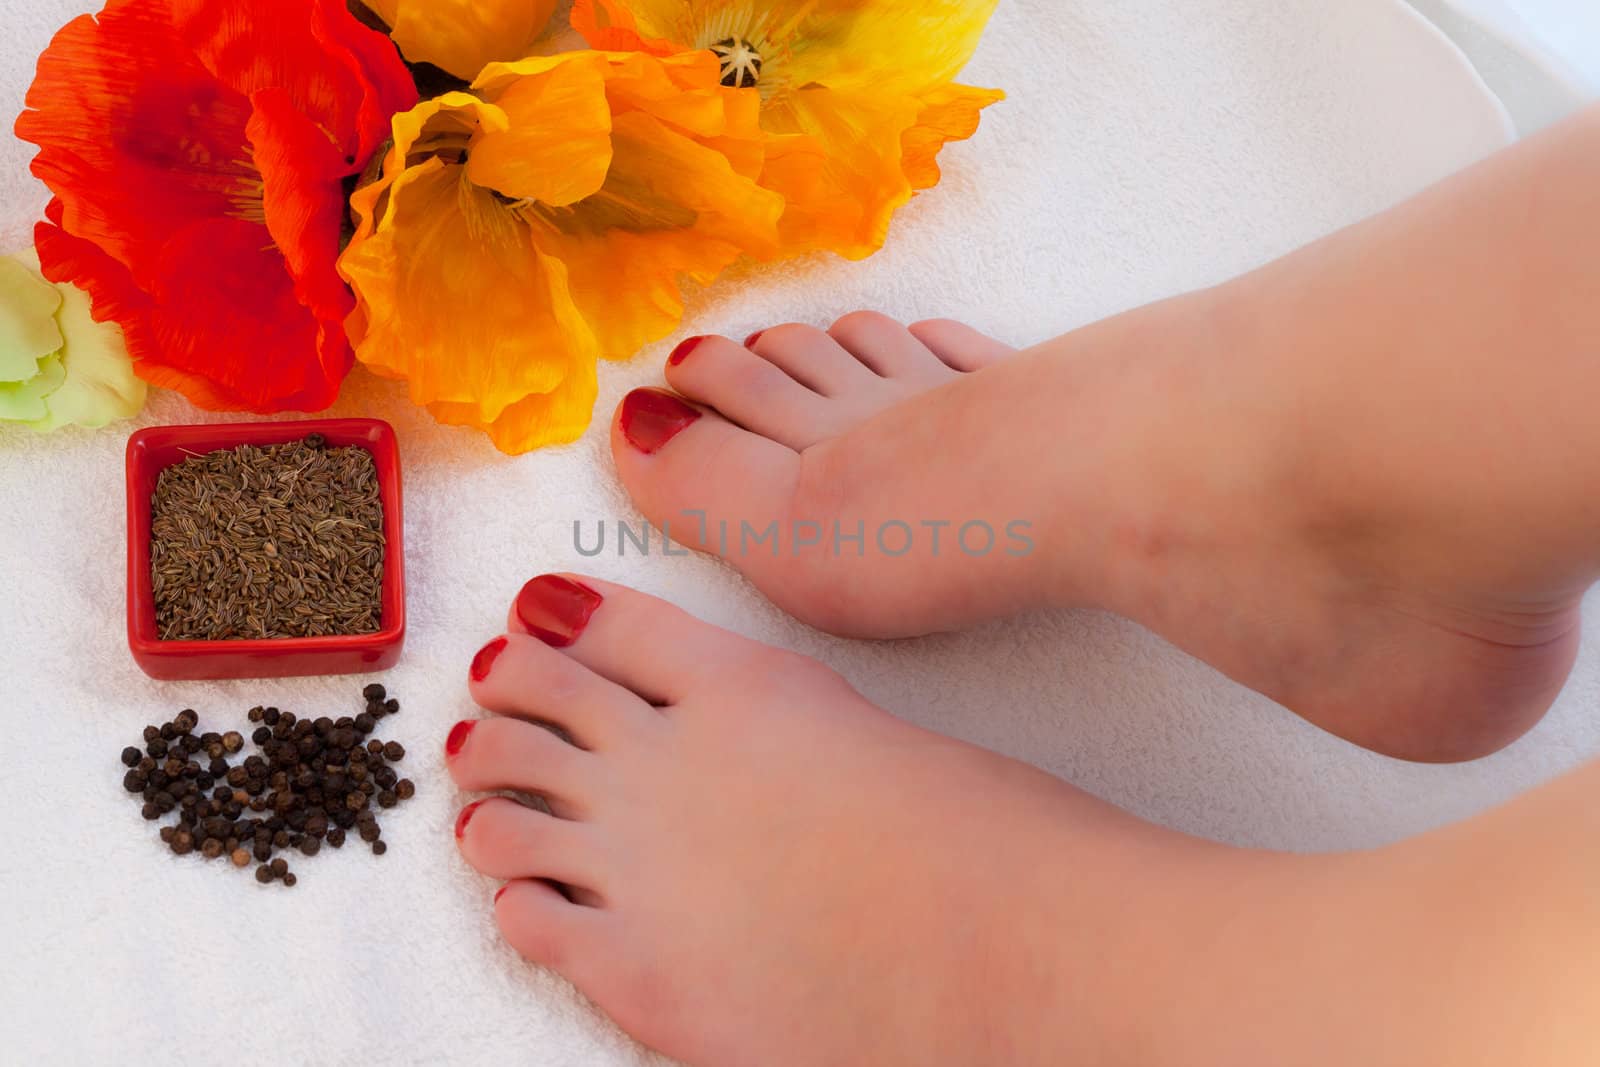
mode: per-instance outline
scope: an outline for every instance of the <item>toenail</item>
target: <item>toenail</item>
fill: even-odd
[[[744,347],[749,348],[753,348],[766,331],[762,330],[751,334],[744,340]]]
[[[457,723],[449,733],[446,744],[446,753],[448,757],[454,757],[462,750],[469,736],[477,724],[474,719]]]
[[[529,633],[555,648],[567,648],[580,637],[595,611],[603,601],[603,597],[591,589],[564,577],[547,575],[534,579],[526,584],[517,597],[516,608],[518,619]]]
[[[698,348],[707,338],[703,336],[694,336],[680,343],[670,354],[667,361],[667,366],[677,366],[684,362],[694,350]]]
[[[507,637],[501,636],[488,643],[475,656],[470,667],[470,677],[473,682],[482,682],[487,678],[492,669],[495,662],[508,645]]]
[[[465,807],[459,814],[455,824],[454,831],[455,836],[458,840],[462,838],[469,822],[476,812],[485,801],[476,801]]]
[[[674,437],[700,418],[702,413],[672,394],[652,389],[639,389],[630,393],[623,401],[620,420],[622,432],[631,445],[647,455],[657,453]]]

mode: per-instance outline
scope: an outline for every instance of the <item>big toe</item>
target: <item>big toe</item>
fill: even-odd
[[[717,412],[693,406],[676,394],[643,388],[628,395],[620,406],[612,427],[612,450],[619,475],[632,500],[654,526],[679,545],[726,558],[772,598],[783,601],[783,562],[777,547],[788,522],[802,467],[801,454],[783,444],[734,424]],[[619,525],[614,534],[620,540],[624,532]],[[652,544],[645,551],[660,551]]]

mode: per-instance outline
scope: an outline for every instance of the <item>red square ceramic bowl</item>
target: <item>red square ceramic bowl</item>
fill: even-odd
[[[235,679],[372,672],[389,668],[399,660],[405,632],[401,473],[396,435],[388,423],[365,418],[244,424],[155,427],[132,434],[126,452],[128,558],[128,631],[130,648],[137,663],[148,675],[161,680]],[[247,444],[261,446],[285,443],[320,433],[331,447],[358,446],[367,449],[375,460],[384,514],[386,547],[379,632],[359,636],[225,641],[166,641],[158,639],[150,565],[151,501],[160,471],[191,456]]]

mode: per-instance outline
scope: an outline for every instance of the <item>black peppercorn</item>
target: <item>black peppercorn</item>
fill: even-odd
[[[187,733],[193,730],[198,724],[198,714],[192,709],[185,709],[175,717],[174,724],[180,732]]]
[[[387,715],[392,715],[398,713],[400,706],[398,699],[390,698],[384,702],[383,707]]]
[[[372,683],[365,686],[362,691],[362,695],[364,699],[370,702],[375,701],[383,701],[387,695],[385,687],[381,684],[377,683]]]
[[[121,754],[121,760],[125,766],[132,768],[136,767],[144,756],[140,749],[131,746],[124,748]]]
[[[255,876],[257,881],[262,884],[267,884],[273,881],[275,877],[274,873],[269,866],[263,865],[257,868]]]
[[[286,887],[292,888],[296,885],[298,880],[296,875],[292,872],[286,872],[282,879],[282,884]]]
[[[149,783],[145,775],[136,770],[130,770],[124,775],[123,784],[125,790],[131,793],[138,793],[143,791]]]
[[[151,756],[158,759],[163,758],[167,755],[168,749],[168,745],[166,740],[158,736],[147,744],[146,749],[147,753]]]
[[[172,851],[177,855],[186,855],[194,849],[194,839],[192,833],[187,830],[179,830],[173,837],[170,846]]]
[[[153,821],[159,818],[162,814],[161,808],[153,802],[147,802],[142,805],[141,811],[142,817],[148,821]]]
[[[160,729],[152,725],[145,727],[142,734],[143,740],[147,743],[155,740],[160,737]]]
[[[402,778],[395,784],[395,791],[398,798],[403,801],[410,799],[415,795],[415,785],[410,779]]]
[[[223,842],[215,837],[207,838],[202,842],[201,851],[202,855],[208,860],[215,859],[221,856],[223,851]]]
[[[222,744],[225,751],[230,754],[236,753],[242,749],[244,741],[243,737],[238,731],[229,731],[222,736]]]
[[[387,843],[381,840],[374,840],[371,845],[371,849],[374,855],[382,855],[386,853],[387,849]]]
[[[325,838],[326,843],[333,848],[341,848],[345,841],[346,832],[343,828],[336,826],[327,831]]]
[[[261,722],[264,710],[263,706],[257,706],[250,709],[247,713],[247,720],[253,723]]]
[[[359,835],[364,842],[373,842],[377,841],[381,834],[381,830],[375,822],[368,822],[361,825],[359,831]]]
[[[405,748],[398,742],[390,741],[383,746],[382,753],[386,759],[392,762],[399,762],[403,760],[405,755]]]

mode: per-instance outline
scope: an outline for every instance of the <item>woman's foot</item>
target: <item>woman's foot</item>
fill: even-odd
[[[453,730],[447,765],[462,789],[545,796],[553,815],[502,796],[468,806],[456,826],[462,855],[480,872],[507,883],[495,896],[495,919],[508,942],[526,958],[560,972],[641,1042],[698,1067],[1006,1064],[1531,1063],[1518,1012],[1482,980],[1487,975],[1557,1015],[1589,994],[1550,961],[1590,958],[1555,921],[1583,897],[1539,899],[1545,880],[1514,877],[1528,833],[1504,826],[1503,863],[1490,864],[1463,833],[1366,856],[1314,857],[1254,853],[1202,842],[1142,823],[1034,769],[910,726],[872,706],[822,665],[719,631],[656,599],[587,578],[545,576],[526,586],[512,611],[510,633],[486,646],[472,665],[472,696],[493,715]],[[1578,831],[1559,856],[1595,856]],[[1528,815],[1536,826],[1556,821],[1543,809]]]
[[[1331,460],[1310,456],[1295,381],[1276,371],[1256,376],[1209,292],[1112,319],[1021,355],[959,324],[935,321],[907,328],[871,312],[848,316],[827,333],[804,326],[778,326],[742,346],[718,336],[693,340],[674,353],[666,377],[681,396],[642,390],[623,401],[613,428],[613,450],[623,481],[648,518],[686,546],[722,555],[780,607],[811,625],[845,636],[900,637],[950,629],[1040,606],[1095,606],[1126,614],[1337,735],[1386,754],[1431,762],[1479,758],[1513,741],[1542,716],[1565,679],[1577,647],[1579,580],[1527,599],[1507,594],[1522,578],[1482,584],[1482,571],[1429,521],[1385,524],[1377,496],[1341,501],[1304,474]]]

